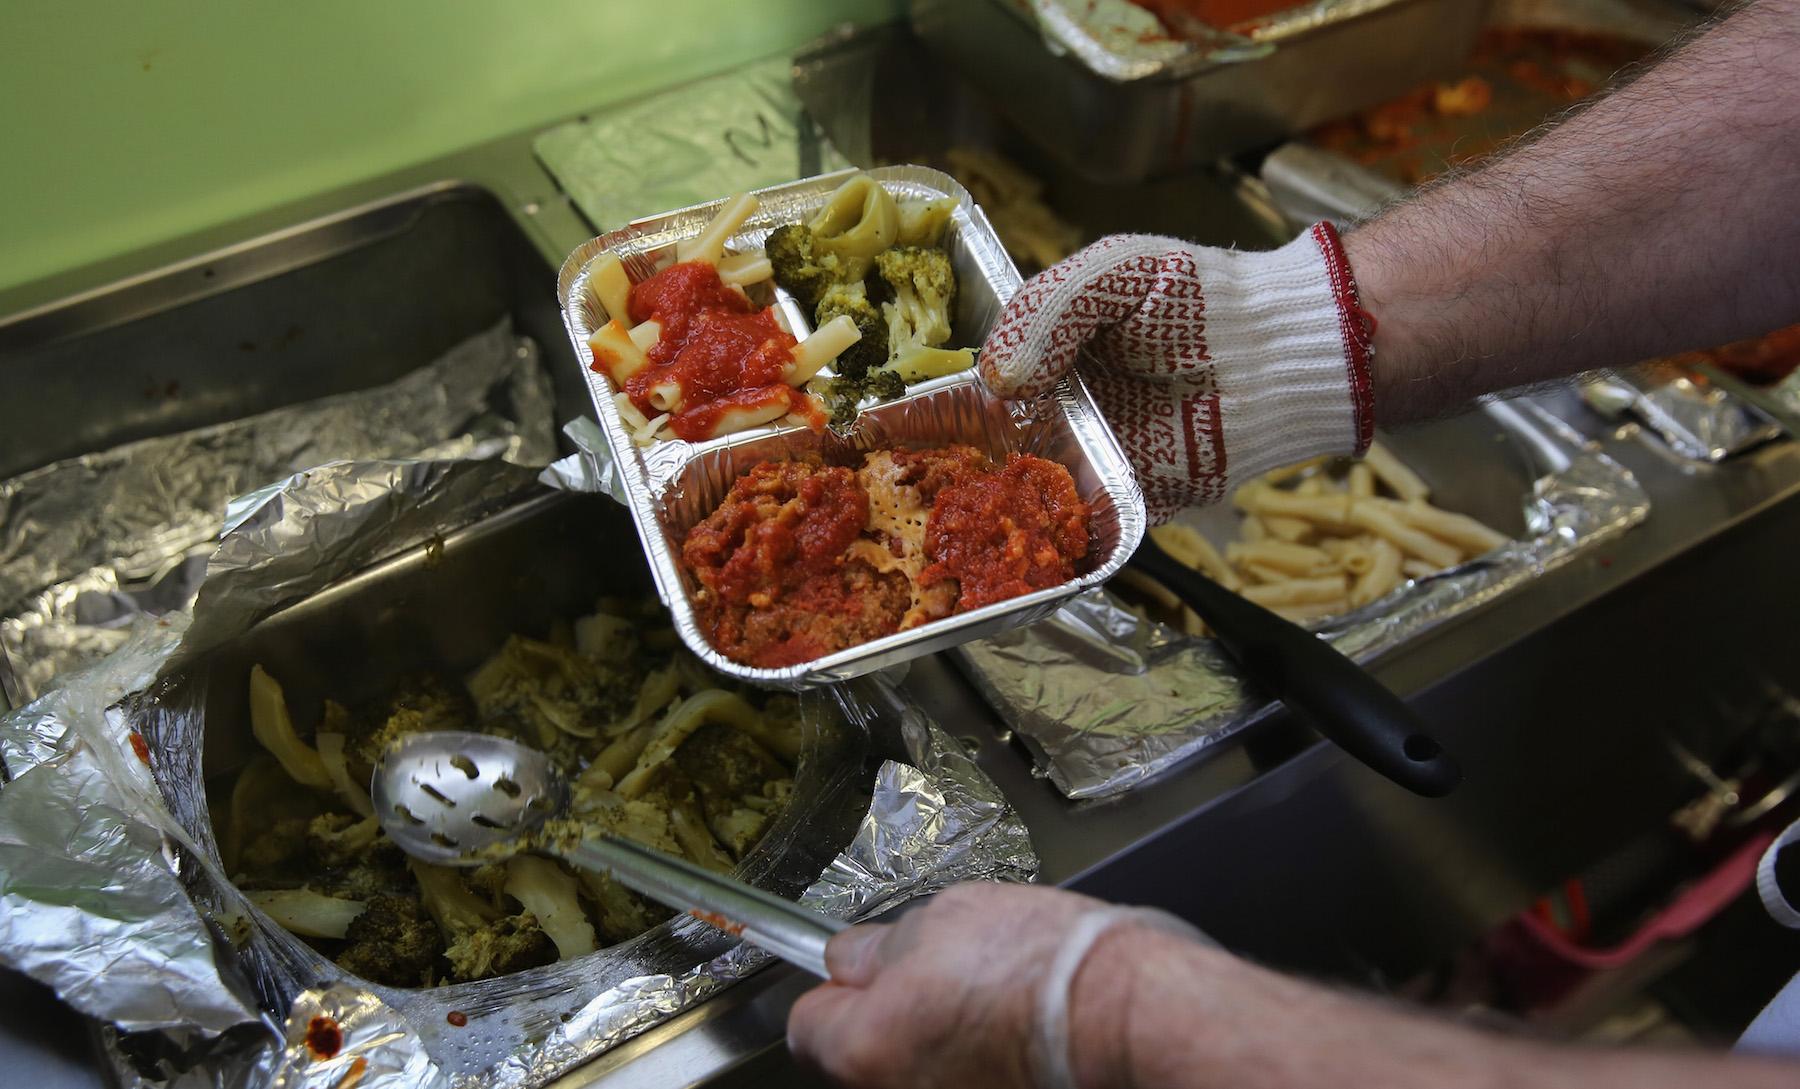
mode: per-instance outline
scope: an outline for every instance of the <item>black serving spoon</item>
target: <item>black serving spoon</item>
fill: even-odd
[[[1291,711],[1354,758],[1398,784],[1424,797],[1443,797],[1461,781],[1461,769],[1402,700],[1324,640],[1177,561],[1147,537],[1128,563],[1163,584],[1205,621],[1214,636],[1253,684],[1281,700]]]

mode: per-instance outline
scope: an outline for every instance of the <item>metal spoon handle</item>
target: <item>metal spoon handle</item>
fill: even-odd
[[[822,978],[829,978],[823,953],[828,939],[849,924],[801,907],[785,899],[628,840],[600,836],[557,848],[564,859],[578,867],[609,872],[622,884],[667,905],[680,909]]]

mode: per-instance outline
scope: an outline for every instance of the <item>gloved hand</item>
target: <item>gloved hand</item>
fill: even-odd
[[[1359,454],[1368,447],[1374,428],[1369,345],[1373,322],[1361,308],[1347,260],[1333,228],[1323,222],[1277,251],[1249,252],[1203,247],[1171,238],[1143,235],[1111,235],[1030,279],[1006,307],[980,354],[979,372],[991,391],[1009,398],[1030,398],[1046,391],[1076,364],[1136,469],[1153,522],[1164,521],[1182,507],[1216,501],[1232,486],[1275,468],[1321,454]]]
[[[1088,955],[1102,938],[1133,942],[1132,930],[1173,932],[1184,947],[1192,928],[1160,912],[1120,907],[1053,888],[979,883],[954,886],[891,924],[862,924],[834,936],[826,950],[831,980],[798,999],[789,1015],[789,1045],[794,1054],[849,1086],[979,1085],[986,1089],[1049,1089],[1097,1082],[1090,1070],[1117,1067],[1120,1022],[1130,978],[1129,957]]]

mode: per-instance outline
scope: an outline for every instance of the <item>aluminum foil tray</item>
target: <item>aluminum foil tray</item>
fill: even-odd
[[[1015,406],[990,395],[971,371],[916,384],[902,398],[865,410],[848,436],[777,424],[695,444],[676,439],[638,448],[619,416],[608,378],[584,367],[588,387],[659,591],[684,641],[702,660],[721,673],[762,685],[799,688],[841,681],[1044,618],[1065,600],[1112,577],[1136,549],[1147,525],[1143,499],[1129,465],[1079,377],[1071,375],[1041,405]],[[998,459],[1015,452],[1035,454],[1065,464],[1093,513],[1090,569],[1062,585],[903,631],[811,662],[775,669],[745,666],[714,650],[699,624],[691,598],[698,586],[678,559],[685,533],[719,502],[734,480],[758,461],[816,453],[835,459],[886,446],[923,447],[951,442],[969,443]],[[960,202],[945,239],[960,283],[951,344],[979,346],[1021,279],[984,215],[961,186],[941,171],[899,165],[867,172],[902,200],[955,196]],[[585,339],[608,318],[587,287],[587,266],[600,253],[643,254],[667,262],[679,240],[699,235],[724,200],[647,218],[582,245],[569,256],[559,277],[558,294],[578,359],[592,358]],[[773,227],[806,219],[849,174],[842,172],[757,191],[762,207],[730,244],[733,249],[757,249]],[[805,331],[800,315],[788,314],[798,333]]]

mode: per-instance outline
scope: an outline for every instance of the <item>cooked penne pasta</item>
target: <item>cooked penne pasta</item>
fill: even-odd
[[[792,364],[785,378],[790,385],[799,386],[811,379],[823,366],[861,338],[861,333],[850,316],[841,314],[821,326],[791,350]]]
[[[1311,604],[1342,599],[1347,593],[1347,581],[1343,575],[1290,580],[1246,587],[1239,592],[1247,599],[1266,606]]]
[[[750,193],[741,193],[727,200],[700,235],[677,243],[676,252],[677,262],[702,261],[716,266],[720,262],[726,242],[760,206],[757,199]]]
[[[1383,484],[1402,500],[1409,501],[1429,498],[1430,487],[1415,473],[1378,442],[1372,442],[1364,457],[1363,462]]]
[[[725,256],[718,261],[717,266],[721,281],[729,285],[741,287],[769,280],[773,274],[773,267],[766,254],[758,251]]]
[[[1274,515],[1260,520],[1268,535],[1277,539],[1294,543],[1306,543],[1306,539],[1315,535],[1317,531],[1312,525],[1303,519]]]
[[[1283,606],[1271,606],[1271,611],[1292,622],[1298,623],[1330,617],[1349,611],[1349,603],[1344,597],[1331,600]]]
[[[1231,498],[1242,515],[1237,540],[1225,546],[1223,557],[1199,532],[1178,523],[1155,528],[1151,535],[1175,558],[1226,585],[1237,579],[1239,593],[1292,620],[1313,620],[1361,608],[1388,595],[1405,580],[1433,575],[1469,556],[1486,553],[1508,539],[1472,518],[1435,508],[1422,498],[1400,499],[1398,489],[1423,494],[1423,482],[1384,451],[1365,462],[1345,463],[1317,459],[1281,469],[1242,485]],[[1138,599],[1160,609],[1158,616],[1173,617],[1160,595],[1142,588]]]
[[[1316,576],[1329,571],[1336,565],[1331,556],[1316,548],[1273,539],[1249,543],[1235,543],[1228,546],[1225,555],[1233,564],[1256,563],[1296,577]]]
[[[974,353],[969,349],[946,349],[917,346],[902,353],[875,370],[892,370],[908,384],[967,370],[974,365]]]
[[[652,320],[648,320],[632,327],[629,334],[632,341],[646,356],[660,339],[663,328],[659,322]]]
[[[648,445],[655,441],[658,433],[669,422],[670,414],[665,412],[645,422],[633,431],[633,441],[638,445]]]
[[[628,310],[628,301],[631,283],[617,254],[608,252],[600,255],[590,264],[588,282],[595,296],[606,311],[608,318],[620,322],[628,328],[632,325]]]
[[[1155,542],[1177,560],[1201,572],[1225,586],[1235,589],[1241,581],[1224,558],[1204,536],[1190,527],[1172,523],[1150,529],[1150,535]]]
[[[650,364],[648,358],[632,339],[625,326],[617,319],[613,319],[588,337],[588,343],[593,354],[593,366],[603,372],[618,386],[623,386],[628,379]]]
[[[1401,577],[1402,554],[1394,544],[1382,538],[1375,538],[1370,542],[1368,553],[1372,561],[1369,567],[1357,577],[1349,595],[1349,604],[1354,608],[1358,608],[1382,597],[1400,583]]]
[[[1333,496],[1306,496],[1270,489],[1259,489],[1245,499],[1249,511],[1260,516],[1284,516],[1302,519],[1318,527],[1331,528],[1351,528],[1350,511],[1354,500],[1347,495]]]
[[[1412,503],[1388,502],[1385,508],[1400,522],[1427,533],[1455,546],[1467,555],[1480,555],[1500,546],[1508,540],[1505,536],[1470,517],[1438,509],[1422,502]]]
[[[1368,571],[1375,561],[1370,545],[1373,538],[1364,536],[1355,538],[1326,538],[1320,542],[1319,547],[1338,562],[1343,569],[1354,575],[1360,575]]]
[[[708,436],[714,438],[766,424],[785,416],[793,405],[796,396],[790,388],[782,386],[751,392],[762,396],[740,396],[718,413]]]
[[[1362,500],[1354,502],[1350,514],[1351,523],[1390,541],[1407,554],[1435,565],[1440,568],[1451,566],[1461,558],[1460,550],[1401,522],[1385,508],[1377,506],[1375,500]]]
[[[663,381],[651,386],[647,392],[646,397],[651,406],[660,412],[667,413],[679,409],[683,402],[682,387],[675,381]]]
[[[621,420],[627,428],[635,432],[644,428],[647,422],[647,418],[631,401],[628,395],[621,392],[613,395],[613,401],[619,413]]]

